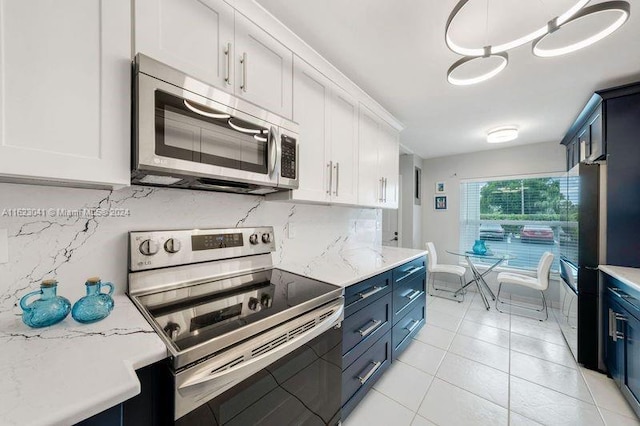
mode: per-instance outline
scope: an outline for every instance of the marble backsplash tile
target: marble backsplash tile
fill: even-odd
[[[381,210],[331,206],[320,206],[266,201],[263,197],[244,195],[135,186],[113,191],[11,184],[0,184],[0,229],[7,229],[10,261],[0,265],[0,314],[20,314],[20,309],[16,305],[21,295],[38,288],[41,279],[56,278],[60,282],[58,292],[73,301],[85,294],[84,283],[87,277],[98,276],[115,284],[117,293],[126,292],[128,260],[127,232],[135,230],[210,228],[272,225],[274,229],[277,250],[273,255],[274,265],[286,265],[297,271],[310,270],[319,259],[343,259],[342,252],[380,246]],[[293,227],[293,238],[289,238],[289,227]],[[109,210],[116,214],[103,216]]]

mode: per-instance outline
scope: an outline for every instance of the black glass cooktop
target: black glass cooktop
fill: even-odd
[[[337,297],[342,289],[336,286],[277,269],[272,269],[208,282],[183,288],[141,296],[140,301],[167,336],[179,350],[184,350],[211,339],[260,321],[317,299],[322,300],[323,296],[338,292]]]

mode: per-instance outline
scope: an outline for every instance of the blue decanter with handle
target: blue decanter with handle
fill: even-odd
[[[24,323],[30,327],[37,328],[49,326],[57,323],[63,320],[69,313],[71,309],[71,304],[69,300],[61,296],[57,296],[57,286],[58,282],[55,280],[43,280],[39,290],[31,292],[22,297],[19,304],[23,312],[22,319]],[[40,294],[39,298],[27,304],[27,299]]]
[[[72,311],[72,315],[75,320],[82,323],[92,323],[106,318],[114,308],[114,302],[111,296],[114,291],[114,287],[112,283],[106,282],[104,283],[97,277],[87,279],[85,284],[86,288],[86,295],[77,301],[73,306]],[[103,287],[109,287],[109,293],[101,292]]]

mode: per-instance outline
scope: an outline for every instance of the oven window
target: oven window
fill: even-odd
[[[267,166],[269,129],[232,117],[225,113],[197,103],[157,90],[155,98],[156,155],[209,164],[226,168],[268,174]]]
[[[333,328],[292,352],[220,395],[177,420],[175,425],[186,426],[198,425],[241,426],[251,425],[262,426],[301,425],[311,426],[337,425],[341,417],[342,343],[342,330]]]

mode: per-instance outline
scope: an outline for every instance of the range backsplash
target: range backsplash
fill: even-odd
[[[286,266],[302,273],[321,258],[334,255],[338,262],[345,251],[380,245],[381,210],[330,206],[319,206],[265,201],[264,197],[221,193],[135,186],[113,191],[10,184],[0,184],[0,229],[8,232],[9,262],[0,266],[0,314],[19,314],[18,300],[25,293],[37,289],[42,278],[56,278],[59,282],[58,293],[74,301],[85,293],[84,284],[87,277],[99,276],[105,281],[113,282],[118,293],[126,292],[128,263],[127,232],[135,230],[215,228],[272,225],[274,229],[277,250],[273,255],[274,264]]]

